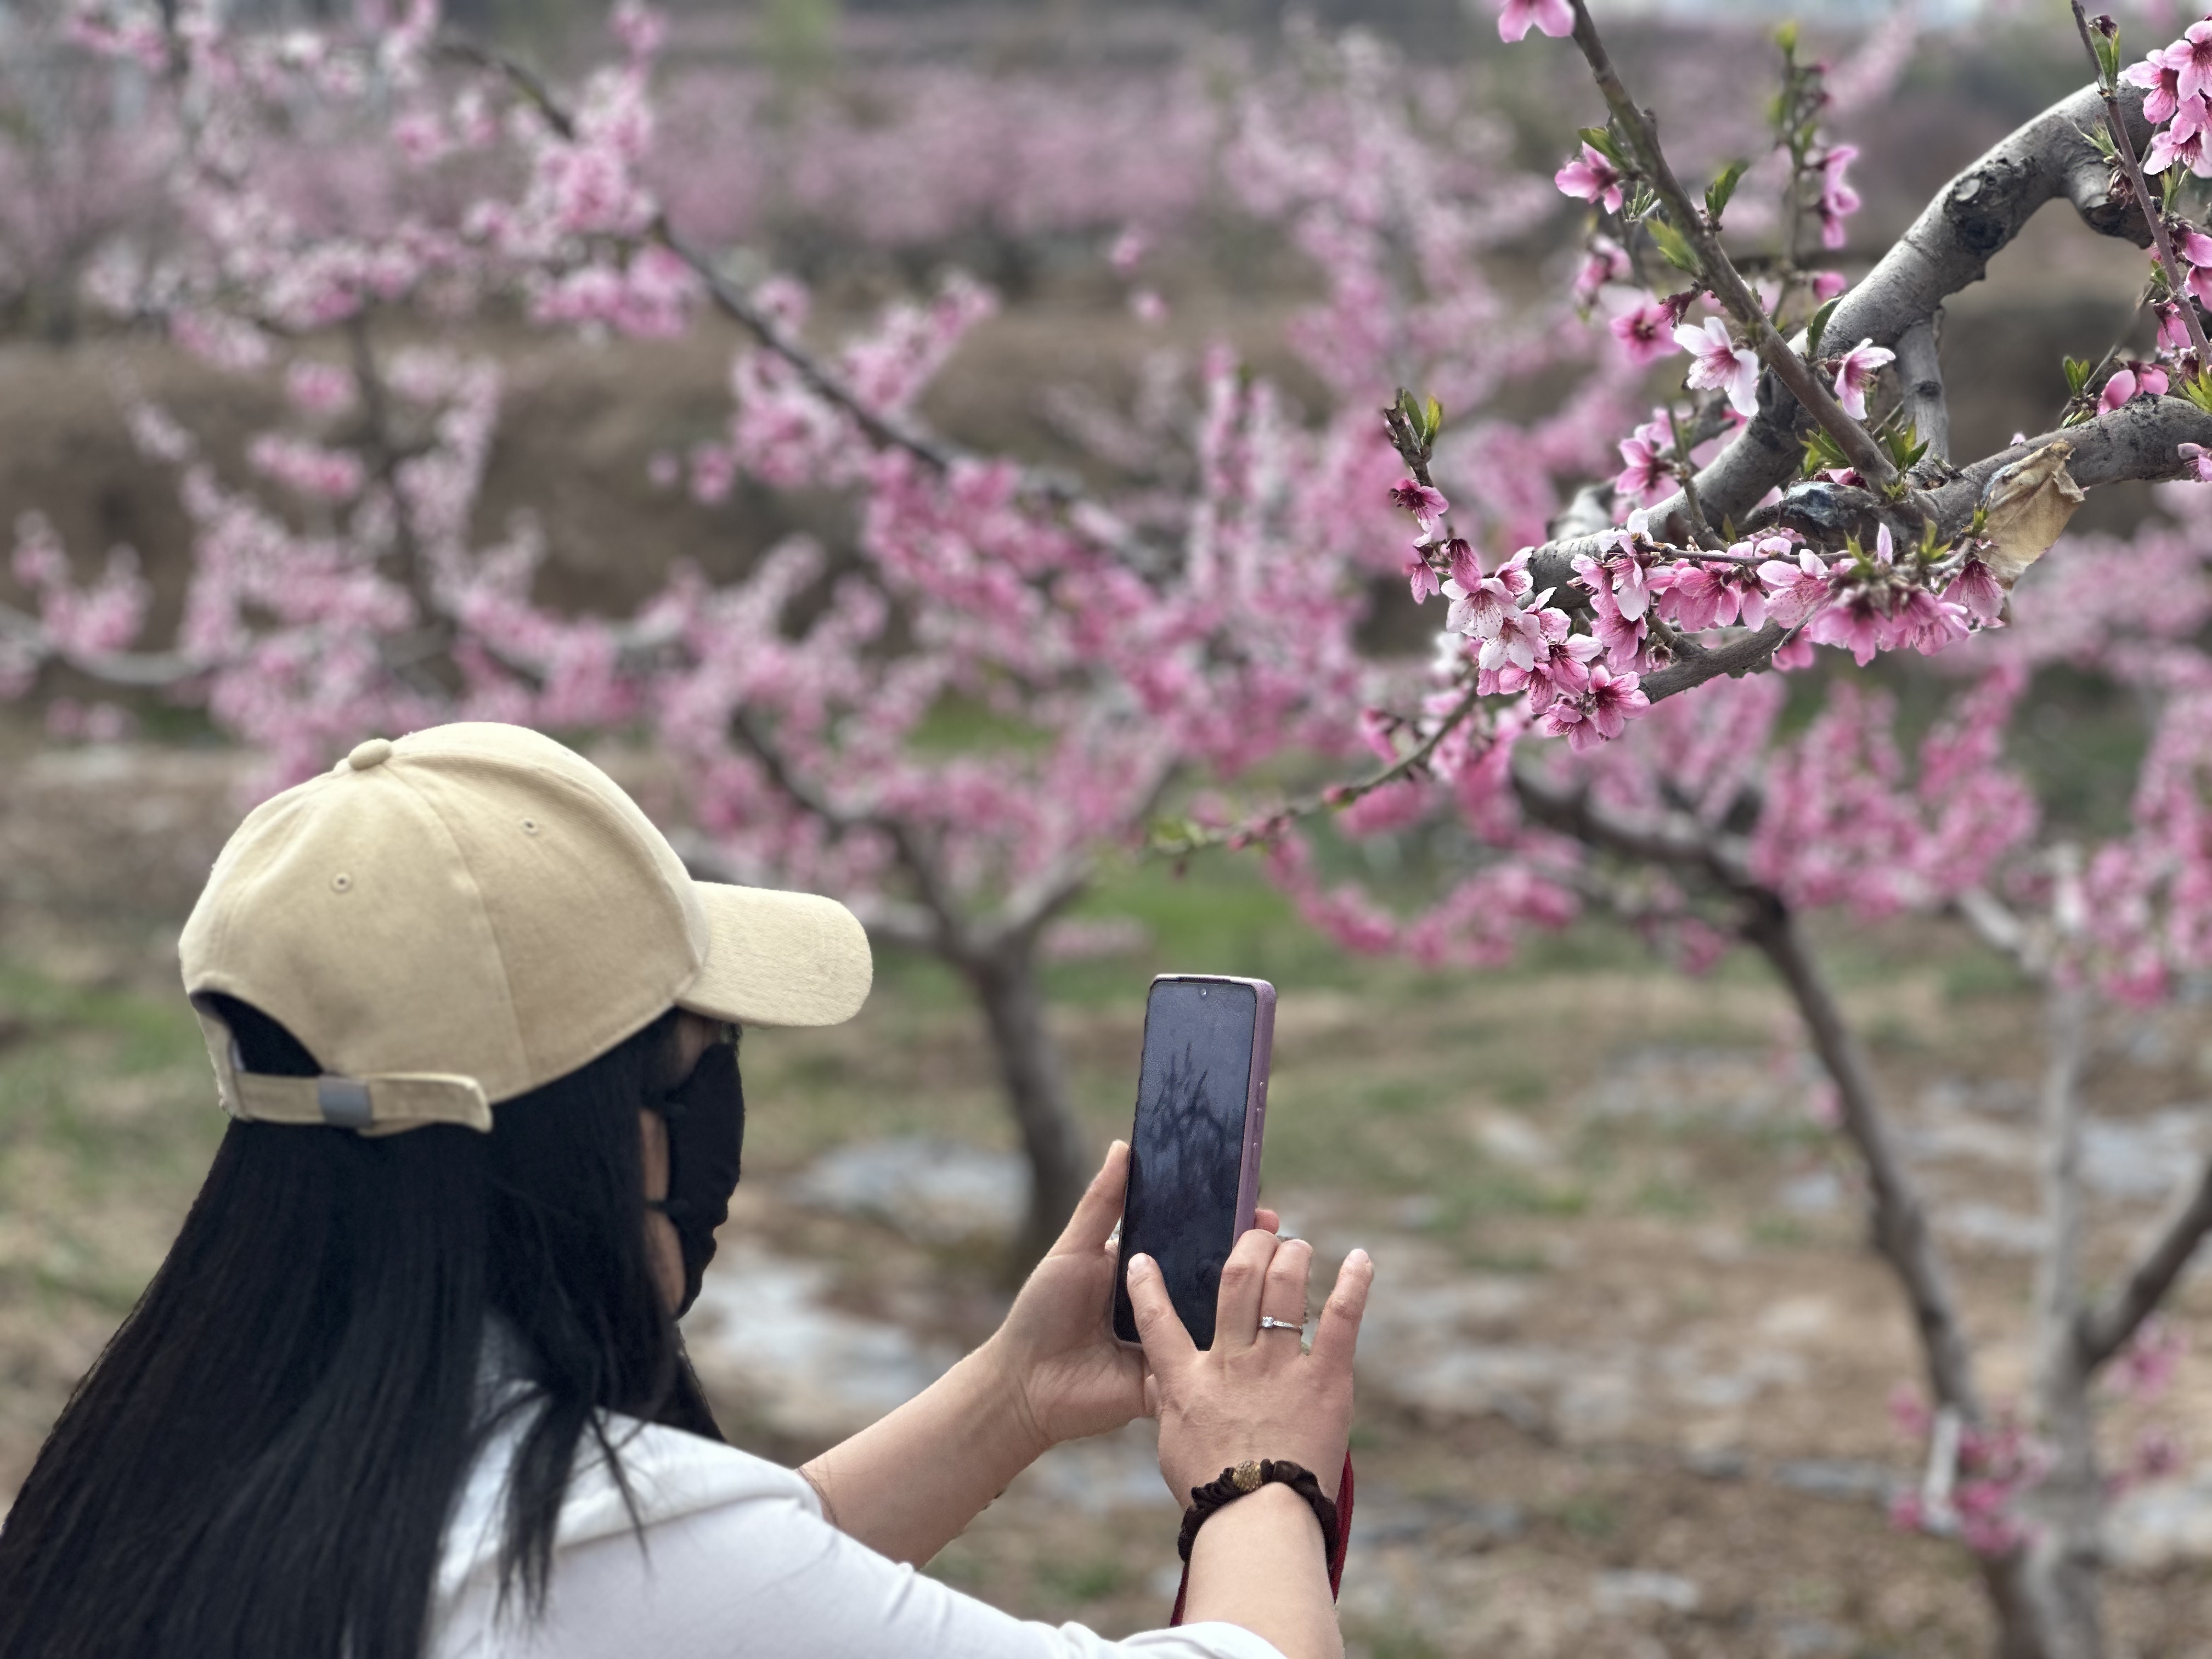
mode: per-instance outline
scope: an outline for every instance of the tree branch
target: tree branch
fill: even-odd
[[[2208,1158],[2199,1171],[2193,1187],[2158,1230],[2153,1240],[2118,1284],[2077,1321],[2076,1339],[2085,1371],[2093,1372],[2108,1362],[2130,1340],[2140,1325],[2162,1302],[2212,1226],[2212,1158]]]
[[[2185,287],[2190,273],[2177,258],[2161,208],[2145,179],[2118,100],[2117,85],[2106,85],[2085,9],[2080,0],[2071,0],[2071,12],[2085,51],[2097,71],[2105,124],[2123,165],[2123,172],[2135,201],[2139,204],[2172,295],[2177,300],[2201,369],[2212,366],[2212,345],[2208,344],[2204,329]],[[2111,37],[2117,48],[2117,31]]]
[[[2148,246],[2149,230],[2135,204],[2113,192],[2112,169],[2085,132],[2104,118],[2101,94],[2092,85],[2057,102],[1986,151],[1946,185],[1870,272],[1840,300],[1826,336],[1846,343],[1865,338],[1893,349],[1913,325],[1934,319],[1946,298],[1983,277],[1990,258],[2011,242],[2034,212],[2052,199],[2067,199],[2091,230]],[[1797,475],[1802,451],[1792,431],[1792,411],[1763,406],[1736,439],[1699,473],[1697,482],[1705,511],[1716,521],[1743,520],[1770,489],[1786,484]],[[2150,129],[2141,115],[2142,92],[2124,88],[2119,95],[2122,118],[2133,138],[2146,141]],[[1654,506],[1650,521],[1662,525],[1682,511],[1680,494]]]
[[[1887,454],[1862,425],[1845,412],[1802,357],[1782,337],[1728,257],[1715,228],[1682,188],[1662,150],[1653,118],[1632,100],[1595,27],[1583,0],[1571,0],[1575,19],[1573,34],[1617,123],[1637,153],[1637,161],[1675,226],[1687,240],[1698,261],[1698,276],[1738,323],[1771,374],[1837,443],[1858,473],[1881,489],[1894,484],[1898,474]],[[1668,503],[1688,516],[1694,513],[1695,484]]]
[[[1942,313],[1940,306],[1931,316],[1916,322],[1901,333],[1895,346],[1896,367],[1901,386],[1901,410],[1906,422],[1919,439],[1928,443],[1927,456],[1940,462],[1949,459],[1949,434],[1948,409],[1938,350]]]
[[[1891,1267],[1910,1300],[1931,1389],[1939,1406],[1954,1406],[1970,1424],[1983,1417],[1966,1330],[1919,1193],[1893,1143],[1866,1058],[1803,939],[1793,914],[1771,892],[1752,908],[1744,936],[1767,957],[1792,996],[1820,1059],[1838,1090],[1843,1128],[1860,1154],[1872,1192],[1872,1243]]]

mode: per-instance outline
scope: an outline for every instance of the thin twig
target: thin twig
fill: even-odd
[[[2119,110],[2115,86],[2106,83],[2104,68],[2090,34],[2090,27],[2081,0],[2069,0],[2081,42],[2097,76],[2107,129],[2120,157],[2124,173],[2149,228],[2172,293],[2178,302],[2197,356],[2200,373],[2212,371],[2212,347],[2185,286],[2188,275],[2175,253],[2160,204],[2148,187]]]
[[[1636,161],[1673,222],[1698,256],[1699,277],[1743,330],[1759,358],[1810,416],[1837,443],[1855,470],[1875,488],[1886,493],[1896,487],[1899,476],[1885,452],[1863,425],[1850,416],[1807,364],[1779,334],[1724,251],[1715,229],[1682,188],[1662,150],[1652,118],[1631,98],[1600,38],[1583,0],[1571,0],[1575,19],[1573,34],[1613,116],[1636,153]]]
[[[1442,741],[1473,714],[1481,702],[1481,695],[1471,687],[1413,749],[1367,778],[1290,802],[1261,817],[1227,827],[1182,825],[1155,840],[1155,850],[1179,857],[1212,846],[1239,846],[1267,839],[1291,822],[1332,810],[1340,811],[1379,789],[1413,775],[1424,769]]]

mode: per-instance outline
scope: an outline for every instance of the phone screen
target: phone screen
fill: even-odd
[[[1169,980],[1155,982],[1148,1000],[1115,1295],[1116,1334],[1133,1341],[1137,1335],[1126,1285],[1126,1266],[1132,1253],[1146,1253],[1158,1263],[1177,1312],[1198,1347],[1211,1346],[1221,1270],[1236,1238],[1248,1101],[1258,1018],[1258,997],[1253,987],[1232,982]]]

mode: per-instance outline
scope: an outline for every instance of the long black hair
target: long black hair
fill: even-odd
[[[0,1531],[0,1652],[9,1659],[191,1655],[208,1659],[419,1659],[425,1649],[433,1585],[448,1516],[468,1468],[492,1430],[478,1376],[491,1320],[506,1322],[532,1389],[507,1496],[501,1584],[541,1605],[560,1507],[583,1436],[595,1435],[611,1462],[602,1413],[616,1411],[720,1438],[653,1281],[647,1250],[639,1110],[659,1099],[676,1052],[670,1014],[571,1074],[496,1108],[492,1133],[441,1124],[375,1139],[340,1128],[233,1121],[167,1261],[64,1410]],[[248,1071],[313,1076],[321,1068],[289,1032],[246,1004],[218,999]]]

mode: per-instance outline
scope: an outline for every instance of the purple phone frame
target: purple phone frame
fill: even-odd
[[[1156,975],[1147,988],[1146,1035],[1148,1040],[1151,994],[1160,984],[1173,982],[1233,984],[1250,988],[1256,996],[1251,1069],[1248,1083],[1234,1231],[1231,1243],[1255,1225],[1277,997],[1273,985],[1263,980],[1241,976],[1196,974],[1164,974]],[[1120,1246],[1120,1278],[1126,1279],[1129,1250],[1125,1198],[1123,1236]],[[1133,1119],[1132,1146],[1136,1141]]]

